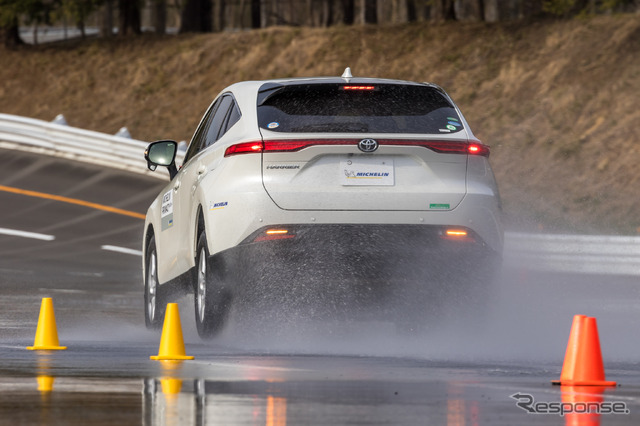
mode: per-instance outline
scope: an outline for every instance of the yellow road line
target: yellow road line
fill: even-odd
[[[145,219],[145,215],[139,213],[108,206],[72,198],[39,192],[4,186],[0,185],[0,191],[40,198],[63,202],[87,207],[108,212],[132,217],[140,219]]]

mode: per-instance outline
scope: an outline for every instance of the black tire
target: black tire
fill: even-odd
[[[155,238],[151,237],[146,251],[145,266],[146,264],[145,274],[144,311],[146,328],[151,329],[158,329],[162,327],[164,319],[164,315],[166,310],[166,305],[160,291],[157,274],[157,254],[155,242]]]
[[[195,285],[194,296],[195,320],[198,333],[201,338],[206,339],[210,338],[221,332],[225,324],[230,305],[230,298],[228,293],[223,286],[223,282],[220,271],[212,270],[209,260],[209,252],[207,246],[206,236],[203,231],[198,238],[196,257]]]

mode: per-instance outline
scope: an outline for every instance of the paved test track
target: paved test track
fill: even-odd
[[[141,278],[140,257],[133,254],[112,251],[120,249],[139,251],[143,224],[142,217],[152,198],[159,192],[164,181],[140,175],[18,151],[0,150],[0,226],[4,231],[11,230],[41,234],[54,239],[50,241],[0,233],[0,270],[4,294],[29,294],[37,305],[39,298],[46,295],[55,297],[58,293],[90,292],[96,297],[87,298],[79,309],[100,311],[105,309],[100,303],[107,302],[107,306],[138,302]],[[5,297],[1,301],[4,310],[15,311],[9,322],[20,327],[31,312],[21,312],[13,301]],[[114,213],[98,209],[90,203],[122,209],[123,212]],[[84,205],[44,198],[48,196],[66,197],[70,202],[83,201]],[[75,304],[74,295],[55,302],[62,304],[67,300]],[[128,212],[134,213],[139,217],[132,217]]]
[[[632,277],[590,277],[511,270],[502,279],[500,318],[491,324],[492,333],[475,336],[449,328],[428,336],[396,336],[381,324],[345,332],[344,337],[325,332],[297,335],[276,324],[261,337],[226,336],[211,343],[201,343],[194,333],[189,303],[180,303],[188,353],[197,359],[179,364],[163,364],[147,359],[158,351],[159,335],[143,327],[140,258],[138,254],[143,221],[134,216],[97,209],[92,203],[141,214],[159,191],[164,182],[152,178],[24,152],[0,150],[0,245],[0,424],[86,424],[89,418],[96,424],[439,424],[458,425],[573,424],[574,416],[526,414],[509,395],[528,392],[539,402],[563,402],[562,389],[548,385],[559,374],[571,317],[575,312],[599,316],[605,359],[612,353],[615,362],[607,364],[608,379],[618,380],[622,386],[605,392],[605,401],[623,401],[631,413],[590,418],[594,424],[612,425],[637,424],[640,418],[640,389],[638,329],[637,284]],[[36,353],[23,349],[32,343],[41,299],[53,296],[61,343],[70,347],[64,352]],[[15,230],[55,237],[51,240],[8,235],[6,230]],[[44,198],[44,193],[86,202],[79,204]],[[584,389],[579,392],[597,400],[597,391]],[[104,250],[105,245],[129,250],[120,251]]]

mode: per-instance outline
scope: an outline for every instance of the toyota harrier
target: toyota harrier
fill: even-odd
[[[457,106],[441,87],[428,83],[352,77],[349,68],[342,77],[300,78],[239,82],[224,89],[209,106],[194,133],[180,167],[176,163],[177,144],[171,140],[151,143],[144,155],[150,169],[166,165],[171,179],[147,211],[143,241],[146,326],[161,326],[166,302],[183,291],[194,293],[196,325],[202,338],[220,332],[231,307],[247,293],[289,291],[311,286],[325,294],[324,302],[331,303],[331,284],[339,281],[389,298],[404,280],[433,288],[425,298],[406,296],[408,302],[441,303],[435,295],[461,285],[483,292],[501,258],[503,242],[498,189],[488,160],[490,149],[475,137]]]

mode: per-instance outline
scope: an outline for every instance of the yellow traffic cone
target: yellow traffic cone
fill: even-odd
[[[155,360],[185,360],[194,359],[194,356],[186,356],[180,318],[178,305],[175,303],[168,303],[163,324],[163,328],[158,356],[151,356],[150,359]]]
[[[37,328],[33,346],[27,347],[28,350],[64,350],[68,348],[59,344],[52,298],[43,298],[41,306]]]

